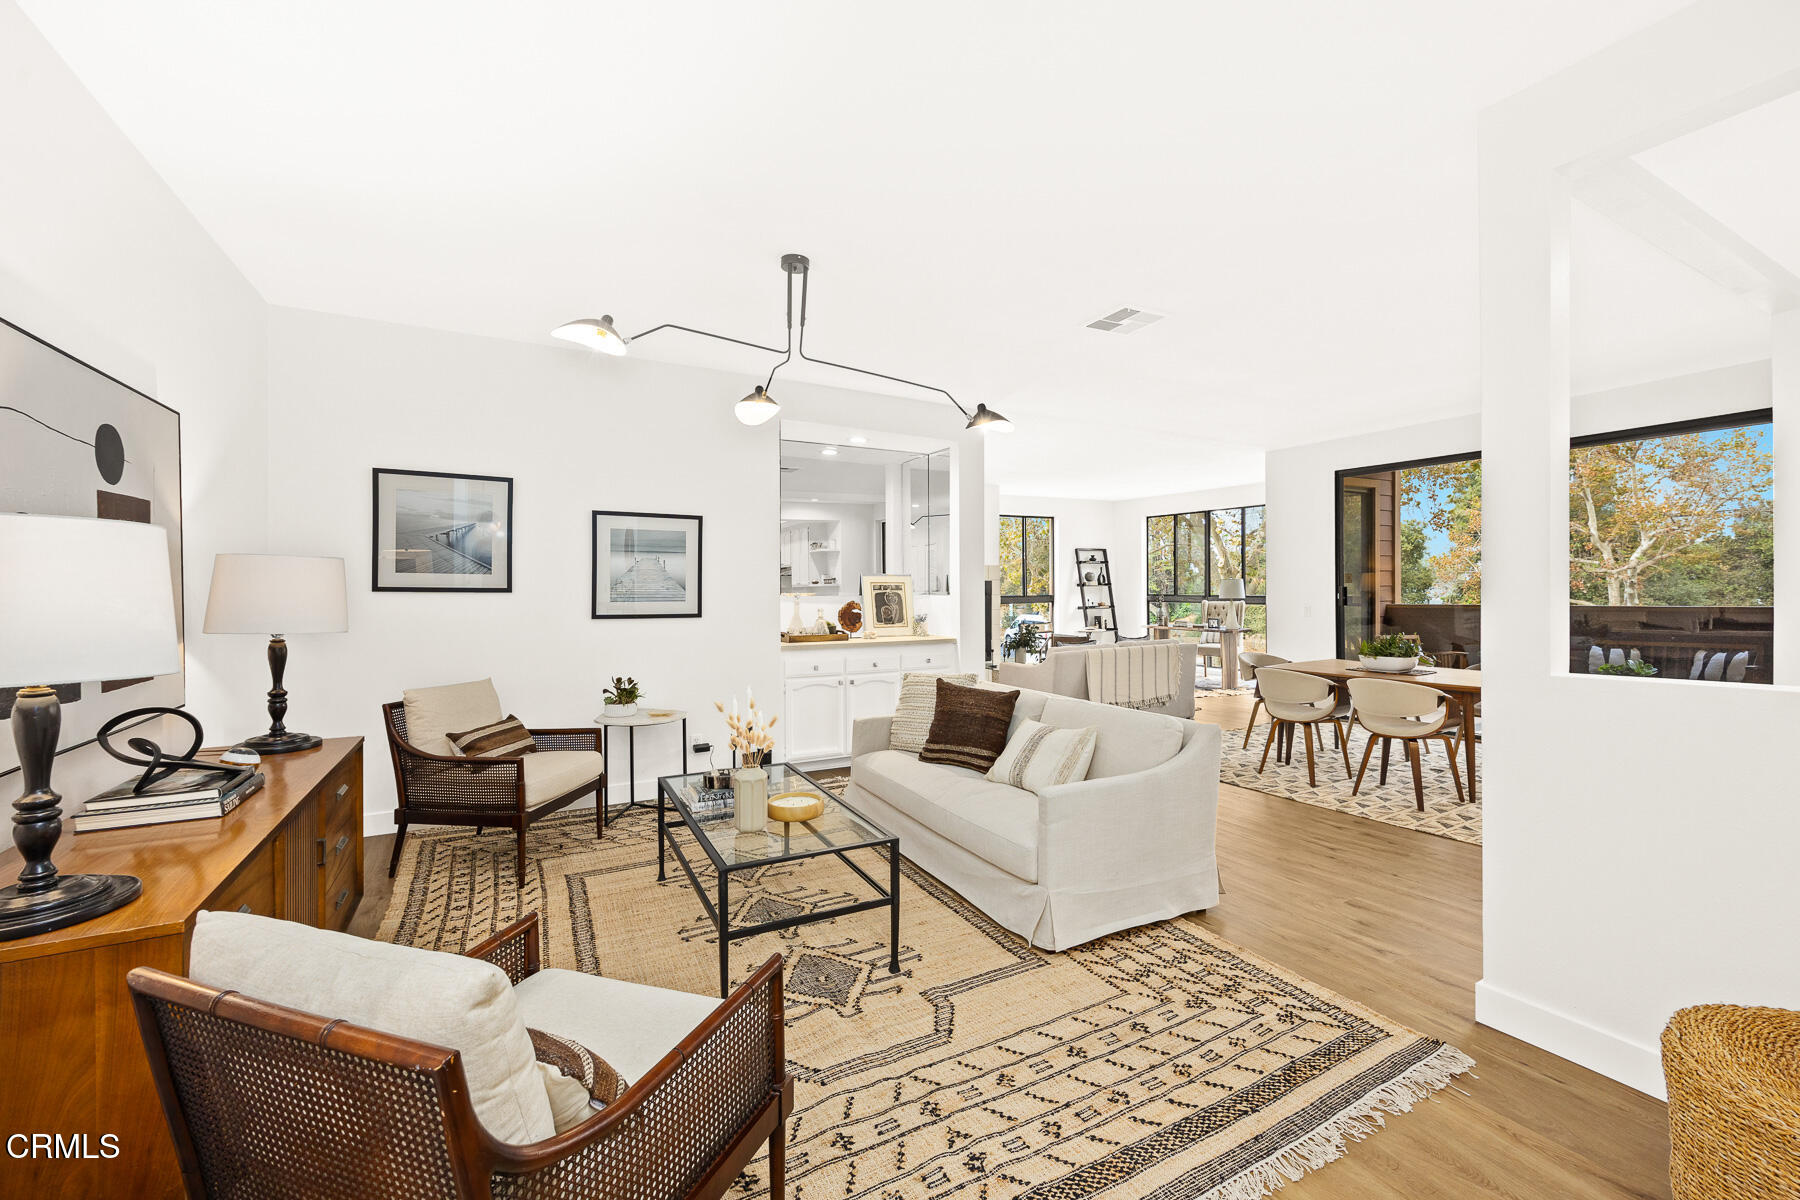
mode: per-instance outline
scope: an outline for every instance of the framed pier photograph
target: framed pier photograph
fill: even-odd
[[[596,618],[697,617],[701,616],[702,518],[696,515],[654,514],[594,510],[592,514],[592,564],[591,617]]]
[[[377,468],[373,471],[372,591],[450,591],[511,592],[512,586],[513,479],[501,477]]]

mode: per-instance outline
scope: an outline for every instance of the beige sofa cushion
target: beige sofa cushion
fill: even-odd
[[[1086,779],[1097,741],[1097,733],[1091,728],[1069,729],[1050,726],[1041,722],[1026,720],[987,773],[989,780],[1042,795],[1046,788]]]
[[[601,753],[584,750],[544,751],[540,750],[522,756],[527,809],[536,809],[578,787],[597,780],[603,772],[604,762]]]
[[[545,969],[521,982],[513,992],[526,1025],[577,1041],[605,1059],[630,1085],[639,1082],[661,1059],[715,1010],[719,999],[559,969]]]
[[[471,730],[497,723],[506,717],[490,678],[464,683],[427,688],[407,689],[402,693],[407,729],[407,742],[417,749],[429,753],[449,756],[456,753],[448,735],[453,732]]]
[[[198,982],[272,1003],[460,1051],[473,1109],[488,1132],[503,1142],[525,1145],[556,1133],[544,1068],[539,1065],[507,975],[495,965],[457,955],[389,944],[290,922],[240,913],[202,912],[197,915],[191,944],[189,975]]]
[[[988,780],[978,773],[961,767],[926,763],[901,751],[885,750],[862,756],[852,763],[852,779],[912,819],[1009,874],[1027,882],[1037,882],[1038,797],[1032,793]]]
[[[977,677],[970,673],[909,672],[903,675],[890,728],[889,748],[916,754],[922,750],[935,715],[937,699],[937,682],[940,678],[966,686],[975,686]]]
[[[1179,718],[1052,695],[1044,704],[1042,723],[1063,728],[1093,728],[1099,736],[1086,778],[1099,779],[1138,773],[1166,762],[1180,750],[1184,729]]]

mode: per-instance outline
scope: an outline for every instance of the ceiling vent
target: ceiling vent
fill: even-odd
[[[1127,307],[1118,310],[1092,322],[1088,323],[1087,328],[1118,334],[1130,334],[1163,319],[1162,315]]]

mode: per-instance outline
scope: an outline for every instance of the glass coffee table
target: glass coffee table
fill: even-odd
[[[764,829],[749,834],[738,830],[732,795],[703,793],[700,773],[659,777],[658,834],[658,881],[666,880],[666,854],[673,852],[718,931],[720,997],[729,995],[729,948],[732,941],[885,906],[890,909],[890,973],[899,972],[899,857],[897,836],[884,831],[798,769],[782,762],[768,765],[768,795],[797,791],[815,791],[824,801],[824,813],[810,821],[786,823],[770,818]],[[876,893],[877,897],[744,926],[732,925],[729,883],[733,872],[834,854]],[[716,897],[710,895],[671,831],[683,825],[710,859],[716,873]],[[850,856],[851,851],[884,850],[888,880],[886,889]]]

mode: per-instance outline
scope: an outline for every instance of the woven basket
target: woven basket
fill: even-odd
[[[1674,1200],[1747,1200],[1752,1197],[1800,1196],[1800,1012],[1770,1008],[1709,1005],[1678,1010],[1662,1035],[1662,1056],[1669,1097],[1668,1112],[1671,1129],[1671,1181]]]

